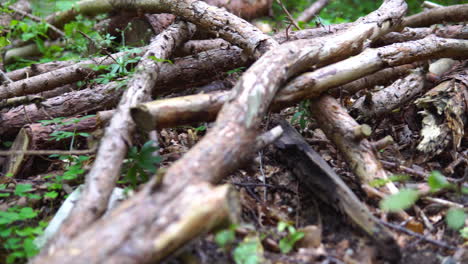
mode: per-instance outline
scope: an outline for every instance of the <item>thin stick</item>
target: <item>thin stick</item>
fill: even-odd
[[[288,19],[297,29],[297,30],[301,30],[301,29],[297,23],[291,15],[284,5],[281,0],[276,0],[276,1],[281,7],[285,13]]]
[[[3,72],[0,68],[0,76],[3,81],[7,83],[12,83],[13,81],[4,73],[6,72]]]
[[[46,24],[50,28],[62,37],[65,37],[65,33],[53,25],[46,22],[45,21],[45,20],[33,15],[28,13],[24,11],[11,6],[5,6],[4,4],[0,4],[0,6],[5,7],[23,16],[25,16],[37,22],[42,22]]]
[[[451,250],[455,250],[459,248],[450,245],[442,241],[435,240],[427,237],[418,233],[412,231],[408,229],[401,226],[390,223],[383,221],[379,221],[383,224],[391,228],[415,237],[419,239],[435,245],[441,247],[446,248]]]
[[[96,148],[91,148],[93,149],[79,150],[66,151],[62,150],[29,150],[21,151],[23,150],[12,151],[14,150],[6,151],[0,151],[0,156],[21,155],[51,155],[55,154],[62,155],[85,155],[92,154],[96,153]]]

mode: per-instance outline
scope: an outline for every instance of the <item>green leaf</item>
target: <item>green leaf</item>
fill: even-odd
[[[438,171],[432,171],[428,179],[428,184],[430,187],[431,191],[437,191],[444,188],[449,187],[450,185],[445,176],[443,175]]]
[[[0,211],[0,225],[10,224],[16,221],[21,219],[18,214],[19,213],[14,212],[10,212]]]
[[[58,196],[58,192],[54,191],[51,191],[47,192],[43,195],[46,197],[54,199]]]
[[[5,238],[10,236],[12,232],[12,228],[5,228],[2,230],[0,230],[0,237],[1,237]]]
[[[380,208],[385,211],[389,211],[393,212],[398,211],[409,208],[410,207],[418,200],[419,196],[419,194],[417,190],[409,189],[403,189],[397,193],[389,196],[383,199],[380,203]]]
[[[468,227],[464,227],[464,228],[460,230],[460,234],[464,239],[468,239]]]
[[[24,252],[26,253],[26,257],[29,258],[33,257],[34,256],[38,253],[39,250],[38,249],[34,243],[34,239],[32,238],[28,238],[24,240],[23,243]]]
[[[281,252],[285,254],[290,252],[293,248],[296,242],[303,238],[305,234],[302,232],[296,232],[294,229],[294,232],[289,234],[289,235],[280,240],[279,246],[281,251]]]
[[[171,60],[165,59],[161,59],[154,56],[149,56],[148,58],[154,61],[159,62],[164,62],[162,63],[166,62],[170,64],[174,64],[173,63]]]
[[[31,184],[17,184],[15,188],[15,195],[21,196],[25,196],[25,193],[33,189]]]
[[[448,226],[452,229],[457,230],[463,227],[465,222],[466,216],[463,209],[456,208],[453,208],[449,209],[446,215],[446,222]]]
[[[236,264],[257,264],[263,262],[263,248],[258,237],[256,236],[254,237],[246,237],[243,242],[239,244],[233,252],[233,256]]]
[[[232,70],[227,71],[227,74],[230,75],[236,73],[243,72],[246,67],[238,67],[240,68],[236,68]]]
[[[23,219],[33,218],[37,216],[37,213],[30,207],[23,207],[25,208],[21,208],[19,214]]]
[[[288,223],[281,221],[280,221],[277,226],[278,233],[279,232],[283,232],[289,225]]]
[[[219,232],[215,235],[215,242],[216,242],[218,246],[223,248],[227,245],[235,241],[235,231],[230,229],[226,229]]]

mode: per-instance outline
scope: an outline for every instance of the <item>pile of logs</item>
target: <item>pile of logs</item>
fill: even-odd
[[[377,142],[369,141],[370,127],[356,122],[380,117],[416,100],[415,105],[424,115],[418,150],[425,161],[448,149],[456,154],[465,136],[468,108],[468,74],[466,60],[468,56],[468,27],[455,23],[467,21],[468,5],[437,7],[412,16],[405,17],[407,6],[404,0],[385,0],[379,9],[351,23],[267,35],[246,20],[269,13],[272,0],[205,0],[111,1],[90,0],[78,2],[76,8],[49,16],[46,21],[59,30],[78,15],[93,16],[104,13],[125,11],[127,21],[142,20],[153,32],[150,43],[134,53],[119,52],[78,62],[62,61],[37,64],[10,72],[2,72],[0,90],[0,136],[3,140],[17,138],[3,165],[5,173],[19,177],[27,177],[29,167],[41,150],[61,149],[65,146],[47,139],[54,130],[90,132],[102,129],[97,149],[82,150],[97,153],[86,179],[82,196],[58,232],[30,263],[158,263],[195,238],[226,222],[239,220],[239,204],[234,190],[227,185],[216,185],[273,141],[280,160],[287,164],[300,181],[342,210],[375,241],[382,254],[395,263],[400,259],[400,250],[388,229],[375,218],[321,157],[308,146],[298,133],[279,117],[273,118],[271,130],[262,133],[262,121],[265,116],[309,99],[312,116],[331,142],[335,144],[363,186],[376,179],[387,179],[387,174],[375,153]],[[155,131],[176,126],[215,121],[202,139],[165,171],[163,177],[154,177],[134,195],[104,217],[110,196],[120,175],[122,164],[136,134],[155,139]],[[128,59],[139,57],[135,72],[123,85],[117,81],[106,84],[90,84],[79,90],[77,81],[91,80],[101,73],[88,65],[110,65],[120,58]],[[37,121],[61,117],[76,118],[87,114],[97,115],[68,125],[41,125]],[[15,56],[30,56],[24,47],[13,47],[2,55],[6,64]],[[329,1],[317,1],[298,21],[309,21]],[[348,111],[339,98],[360,94]],[[428,68],[429,62],[441,58],[451,58],[437,69]],[[394,193],[399,189],[390,182],[375,192]],[[226,71],[246,67],[238,80]],[[193,94],[169,97],[193,88]],[[49,36],[61,37],[51,28]],[[118,17],[107,23],[115,26]],[[367,89],[382,85],[380,90]]]

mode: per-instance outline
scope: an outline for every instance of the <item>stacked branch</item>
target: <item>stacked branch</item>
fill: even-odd
[[[366,125],[359,125],[338,100],[329,95],[348,96],[367,90],[354,104],[352,114],[361,119],[372,119],[409,103],[428,89],[423,65],[436,58],[468,59],[468,43],[466,25],[452,25],[439,28],[408,28],[428,26],[435,23],[466,21],[466,5],[436,8],[405,19],[406,5],[403,0],[386,0],[379,9],[353,23],[268,36],[238,16],[251,17],[256,12],[266,12],[272,1],[260,0],[248,6],[242,1],[205,1],[189,0],[127,1],[79,1],[76,8],[50,16],[46,22],[59,28],[79,14],[91,15],[118,10],[149,13],[166,12],[179,19],[159,34],[139,53],[118,53],[77,63],[67,62],[41,64],[4,74],[4,81],[0,87],[0,98],[6,107],[30,98],[30,104],[13,107],[0,113],[0,133],[5,139],[20,132],[17,141],[19,151],[43,148],[41,137],[23,140],[26,131],[35,130],[45,139],[55,128],[36,126],[35,121],[62,116],[75,116],[116,108],[89,119],[85,127],[69,128],[75,131],[89,131],[107,124],[92,167],[86,178],[83,195],[57,234],[32,262],[39,263],[101,263],[148,263],[161,261],[193,239],[227,222],[237,222],[239,206],[232,189],[227,186],[213,186],[253,157],[255,153],[279,137],[279,130],[261,135],[261,123],[268,111],[280,111],[305,99],[312,99],[311,110],[317,123],[344,156],[355,174],[364,185],[375,179],[387,179],[387,173],[380,163],[372,143],[368,139],[372,130]],[[106,217],[102,217],[107,208],[108,200],[120,174],[122,163],[137,131],[154,135],[154,131],[164,128],[217,120],[202,140],[164,172],[156,175],[134,195]],[[466,120],[466,79],[460,78],[467,73],[459,69],[450,76],[436,76],[442,83],[417,101],[418,107],[427,109],[432,99],[437,98],[457,107],[443,110],[446,130],[440,133],[437,146],[430,145],[431,155],[436,155],[452,141],[452,148],[457,150],[463,137]],[[375,220],[331,169],[309,148],[301,147],[300,155],[308,157],[303,166],[310,167],[311,162],[326,174],[333,189],[313,182],[325,191],[325,196],[336,188],[343,190],[343,194],[329,197],[339,200],[339,206],[368,234],[374,239],[383,251],[392,252],[391,262],[399,261],[398,249],[388,230]],[[91,65],[108,65],[129,56],[140,57],[135,73],[125,85],[125,91],[115,82],[60,94],[81,79],[91,80],[101,71]],[[150,101],[152,97],[165,96],[191,87],[225,79],[227,70],[249,66],[232,89]],[[216,35],[223,39],[191,40],[197,27],[197,31]],[[424,109],[426,123],[441,118]],[[26,152],[10,158],[31,162]],[[385,192],[396,193],[396,185],[388,183]],[[389,85],[385,89],[373,91],[375,85]],[[422,151],[428,147],[423,141],[418,148]],[[10,164],[11,169],[17,171],[21,165]],[[304,141],[296,140],[294,146],[304,145]],[[329,1],[317,1],[321,8]],[[435,142],[428,135],[425,140]],[[222,9],[208,4],[227,7]],[[185,56],[173,59],[174,55]]]

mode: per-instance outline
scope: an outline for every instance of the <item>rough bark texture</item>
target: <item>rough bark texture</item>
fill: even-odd
[[[359,55],[319,69],[313,72],[304,74],[294,79],[278,92],[269,108],[275,112],[292,105],[306,98],[315,98],[319,96],[325,91],[330,88],[345,84],[344,86],[331,90],[332,94],[339,94],[340,90],[347,94],[352,94],[360,89],[386,83],[416,67],[418,63],[414,65],[407,65],[383,70],[367,77],[357,80],[359,78],[389,65],[398,65],[419,60],[423,58],[435,58],[453,55],[466,56],[468,50],[467,41],[461,40],[438,41],[441,39],[432,37],[422,40],[394,45],[366,51]],[[145,128],[156,127],[161,128],[191,122],[211,121],[219,109],[228,99],[227,95],[232,92],[224,92],[176,98],[169,100],[156,101],[133,111],[133,117]],[[151,125],[144,120],[153,120]],[[409,54],[419,54],[410,58]],[[347,84],[353,80],[357,81]],[[395,54],[400,54],[396,58]],[[165,117],[160,113],[165,113]]]
[[[57,69],[58,70],[51,71],[29,78],[20,80],[12,83],[6,84],[0,86],[0,99],[1,99],[28,94],[33,94],[48,90],[67,84],[87,79],[93,76],[97,72],[91,69],[91,65],[109,65],[115,63],[115,59],[125,56],[131,56],[129,57],[137,56],[137,54],[128,54],[125,52],[120,52],[116,54],[113,54],[112,58],[108,56],[88,60],[69,66]]]
[[[311,5],[311,6],[301,13],[301,14],[297,19],[297,21],[309,22],[314,16],[319,14],[319,13],[329,2],[329,0],[318,0]]]
[[[315,97],[322,93],[330,87],[342,84],[351,81],[389,66],[396,66],[412,62],[429,58],[438,58],[445,57],[466,58],[468,55],[468,40],[443,39],[434,36],[430,36],[425,39],[402,43],[398,43],[380,48],[376,49],[368,49],[357,56],[341,61],[329,67],[325,67],[318,70],[300,75],[288,83],[277,97],[278,102],[297,102],[305,98],[310,98]]]
[[[327,136],[337,147],[345,157],[350,167],[363,184],[368,184],[375,179],[387,179],[386,173],[377,158],[374,152],[374,148],[368,140],[362,138],[355,133],[360,126],[334,98],[329,96],[323,96],[312,101],[310,109],[313,115],[320,127]],[[397,191],[393,184],[390,190],[392,193]]]
[[[450,25],[450,26],[431,28],[410,28],[406,27],[400,32],[391,32],[381,38],[372,44],[372,46],[376,47],[388,45],[396,43],[415,40],[422,39],[432,34],[434,34],[439,37],[446,38],[464,39],[468,39],[468,26],[462,25]]]
[[[124,89],[119,89],[115,83],[111,83],[106,85],[100,85],[96,87],[75,91],[45,100],[38,105],[32,104],[15,107],[5,112],[0,114],[0,134],[4,137],[9,138],[13,136],[25,125],[36,122],[40,120],[45,120],[58,117],[83,114],[106,109],[116,105]]]
[[[404,76],[408,74],[412,70],[419,66],[420,63],[414,63],[412,64],[406,64],[399,66],[388,68],[378,71],[374,73],[351,82],[329,90],[329,93],[334,96],[347,95],[352,95],[361,90],[366,89],[370,89],[377,85],[387,85],[399,78]]]
[[[242,50],[234,46],[206,51],[195,55],[179,58],[174,60],[174,64],[166,64],[161,68],[160,77],[153,90],[153,96],[167,95],[168,93],[179,92],[195,86],[203,85],[215,80],[219,80],[225,78],[227,71],[236,68],[249,66],[252,62],[242,55]]]
[[[132,203],[128,203],[115,209],[109,216],[99,221],[91,227],[83,231],[80,236],[68,243],[66,248],[59,248],[50,257],[37,258],[31,263],[38,263],[57,264],[66,262],[70,264],[95,263],[133,263],[137,264],[148,263],[158,263],[181,246],[195,237],[205,233],[220,225],[239,220],[240,209],[235,192],[227,186],[212,187],[209,183],[193,183],[183,190],[181,199],[173,199],[167,203],[167,207],[162,210],[157,210],[151,196],[158,188],[147,190],[136,195]],[[135,225],[134,218],[145,220]],[[107,249],[103,255],[102,247],[104,241]],[[98,229],[100,234],[95,234]]]
[[[97,0],[93,1],[82,1],[77,3],[78,8],[52,15],[46,20],[50,23],[57,26],[68,22],[79,14],[94,15],[115,10],[120,10],[133,11],[142,10],[153,13],[162,12],[171,13],[181,17],[195,24],[199,27],[215,34],[232,43],[237,45],[252,55],[257,58],[270,48],[276,46],[276,42],[246,21],[228,12],[216,7],[209,5],[203,1],[191,0],[180,1],[168,0],[143,0],[139,1],[121,0]]]
[[[443,23],[448,22],[465,22],[468,18],[468,4],[461,5],[456,5],[450,6],[431,9],[411,16],[406,18],[403,25],[407,27],[422,27],[429,26],[433,24]]]
[[[359,114],[359,118],[366,119],[382,116],[382,115],[390,112],[394,109],[403,105],[414,99],[415,96],[423,92],[425,77],[421,68],[419,68],[404,78],[398,80],[391,85],[375,92],[371,92],[363,97],[358,98],[352,107],[351,111]]]
[[[76,62],[69,60],[65,61],[57,61],[40,64],[32,64],[31,66],[22,68],[7,73],[7,75],[11,80],[15,81],[35,76],[44,73],[76,64]]]

